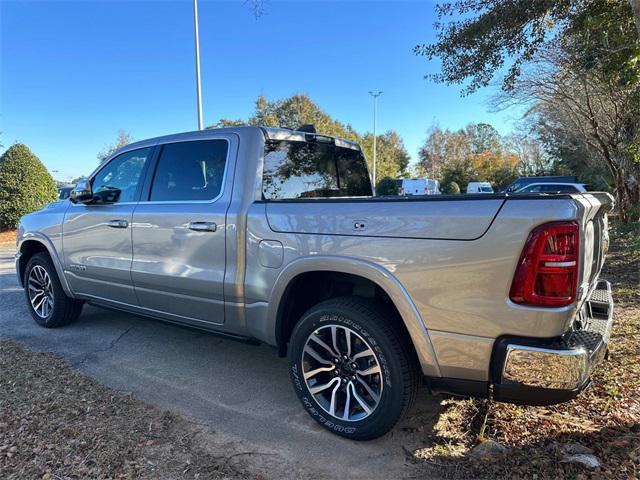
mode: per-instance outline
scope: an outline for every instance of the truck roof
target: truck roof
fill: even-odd
[[[130,143],[115,151],[114,154],[135,148],[153,145],[160,143],[166,143],[189,139],[191,140],[198,136],[206,137],[216,133],[231,133],[241,135],[245,132],[259,130],[264,135],[265,139],[275,141],[307,141],[309,136],[318,137],[322,137],[334,139],[337,146],[359,150],[361,150],[360,146],[355,142],[344,138],[327,135],[320,133],[315,133],[280,127],[269,127],[249,125],[241,125],[221,128],[209,128],[202,130],[191,131],[160,136]]]

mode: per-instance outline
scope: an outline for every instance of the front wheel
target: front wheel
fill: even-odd
[[[369,440],[388,433],[408,409],[414,400],[419,384],[418,366],[407,336],[384,307],[368,299],[357,297],[341,297],[323,302],[313,307],[305,313],[292,334],[289,351],[289,366],[294,388],[301,402],[310,415],[325,428],[339,435],[356,440]]]
[[[66,325],[76,320],[81,313],[83,302],[68,297],[63,290],[52,261],[46,253],[37,253],[30,258],[25,270],[24,281],[24,287],[30,313],[36,322],[40,325],[47,328],[54,328]]]

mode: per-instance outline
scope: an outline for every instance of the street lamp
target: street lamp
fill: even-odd
[[[379,96],[384,92],[380,91],[369,91],[369,93],[373,98],[373,106],[374,110],[373,123],[373,184],[374,192],[375,194],[376,178],[377,152],[377,136],[376,132],[377,124],[377,100]]]
[[[199,38],[198,23],[198,0],[194,0],[194,23],[195,45],[196,67],[196,78],[197,100],[198,129],[199,130],[203,130],[202,102],[201,95],[200,59]]]

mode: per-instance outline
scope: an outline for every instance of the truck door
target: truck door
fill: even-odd
[[[127,304],[136,305],[137,301],[133,287],[130,272],[132,257],[131,220],[139,196],[144,171],[150,161],[153,147],[131,150],[121,154],[106,163],[91,179],[94,201],[89,204],[72,204],[67,211],[63,225],[63,245],[65,272],[71,287],[76,293],[95,298],[105,299]]]
[[[132,225],[133,247],[132,279],[140,306],[196,323],[202,322],[224,324],[224,297],[223,288],[226,263],[225,244],[226,215],[230,200],[231,186],[227,173],[231,158],[235,159],[237,140],[230,138],[212,138],[204,140],[196,140],[168,143],[161,146],[143,198],[134,212]]]

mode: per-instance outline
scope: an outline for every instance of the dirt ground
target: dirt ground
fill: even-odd
[[[98,384],[55,356],[47,353],[35,353],[11,341],[2,341],[0,347],[0,477],[4,479],[139,478],[262,478],[253,461],[252,468],[247,468],[246,461],[254,453],[239,450],[237,445],[210,445],[211,435],[206,430],[171,413],[150,406]]]
[[[7,245],[15,245],[16,239],[16,230],[0,230],[0,246]]]

